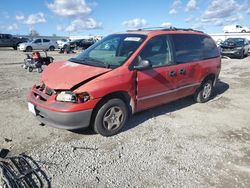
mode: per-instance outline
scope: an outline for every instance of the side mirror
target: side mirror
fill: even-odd
[[[152,66],[149,60],[141,60],[139,63],[139,65],[134,66],[134,69],[137,70],[142,70],[147,69],[152,67]]]

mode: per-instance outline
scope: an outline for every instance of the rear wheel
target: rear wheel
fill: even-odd
[[[55,47],[54,46],[50,46],[49,49],[50,51],[54,51],[55,49]]]
[[[208,101],[211,97],[213,93],[214,87],[213,88],[213,83],[211,79],[207,79],[209,80],[205,80],[200,87],[196,92],[194,96],[194,100],[199,103],[204,103]]]
[[[128,112],[127,107],[124,102],[121,99],[115,98],[107,101],[101,104],[99,108],[95,111],[94,117],[94,121],[92,122],[92,126],[95,132],[100,134],[103,136],[112,136],[116,134],[121,131],[121,130],[124,126],[127,120],[128,116]]]

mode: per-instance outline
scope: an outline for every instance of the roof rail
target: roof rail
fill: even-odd
[[[172,27],[155,27],[143,28],[131,30],[127,30],[127,32],[140,31],[153,31],[157,30],[166,31],[190,31],[203,33],[205,32],[197,30],[190,28],[178,28],[174,27],[170,26]]]

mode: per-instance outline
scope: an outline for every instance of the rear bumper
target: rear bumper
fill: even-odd
[[[73,130],[76,129],[85,128],[89,126],[92,112],[92,108],[91,110],[87,110],[74,112],[57,112],[45,109],[38,106],[35,106],[36,116],[39,121],[50,126],[61,129]]]

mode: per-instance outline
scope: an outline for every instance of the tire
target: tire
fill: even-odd
[[[33,50],[31,46],[26,47],[26,50],[24,51],[28,52],[32,52],[32,50]]]
[[[92,121],[92,127],[95,132],[102,135],[103,136],[112,136],[120,132],[121,130],[124,126],[127,120],[128,116],[128,110],[126,105],[122,100],[117,98],[113,98],[103,102],[97,108],[94,113],[94,121]]]
[[[28,71],[31,72],[33,71],[33,68],[32,67],[28,67]]]
[[[246,30],[242,30],[241,32],[244,33],[246,33]]]
[[[202,85],[200,87],[196,92],[194,96],[194,100],[199,103],[204,103],[210,100],[213,93],[214,87],[213,88],[213,83],[211,79],[206,79],[208,80],[203,81]]]
[[[50,57],[49,60],[50,63],[48,64],[53,63],[54,58],[52,57]]]
[[[240,55],[239,58],[242,59],[245,57],[245,53],[244,50],[243,50]]]
[[[55,49],[55,47],[54,46],[50,46],[49,49],[50,51],[54,51]]]

